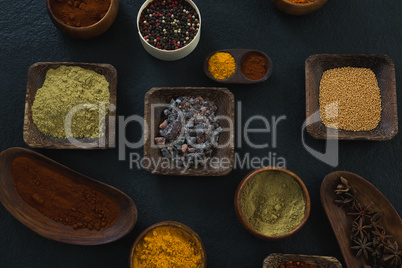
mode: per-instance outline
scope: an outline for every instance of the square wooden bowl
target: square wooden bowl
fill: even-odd
[[[263,262],[263,268],[278,268],[282,264],[286,263],[290,261],[295,262],[306,262],[311,265],[315,265],[316,267],[335,268],[341,268],[342,266],[340,262],[336,258],[332,257],[320,256],[307,255],[289,254],[274,254],[269,255]]]
[[[365,55],[317,54],[309,57],[305,63],[306,89],[306,119],[307,131],[313,138],[320,139],[360,140],[391,140],[398,132],[398,121],[397,108],[396,89],[395,68],[392,59],[386,55]],[[320,116],[319,97],[319,89],[320,83],[323,73],[327,70],[340,67],[353,67],[368,68],[373,71],[377,79],[380,90],[382,107],[381,120],[376,128],[370,131],[356,131],[336,130],[326,127],[323,123]]]
[[[69,66],[78,66],[82,68],[94,71],[104,76],[109,83],[110,99],[109,98],[110,103],[116,107],[117,70],[110,64],[87,63],[61,62],[40,62],[34,64],[29,68],[28,73],[26,101],[25,108],[23,138],[25,142],[29,147],[36,148],[63,149],[104,149],[115,146],[115,131],[116,109],[109,109],[105,121],[105,136],[97,139],[81,138],[76,139],[81,143],[79,146],[73,144],[67,139],[56,138],[42,133],[33,122],[32,113],[32,107],[37,90],[42,87],[45,80],[46,74],[49,69],[56,69],[62,65]]]
[[[153,88],[146,93],[145,98],[145,110],[144,114],[146,125],[144,129],[144,137],[145,141],[144,150],[144,159],[148,161],[145,167],[151,174],[189,176],[222,176],[227,175],[233,168],[234,162],[234,96],[227,88],[189,87],[165,87],[163,88]],[[154,138],[159,135],[159,126],[165,119],[163,112],[167,107],[156,107],[152,113],[152,104],[164,104],[169,105],[171,99],[177,98],[182,96],[200,96],[209,101],[213,101],[217,107],[216,115],[227,116],[233,123],[229,124],[226,120],[222,120],[220,124],[223,129],[228,128],[230,131],[225,131],[220,134],[219,145],[227,144],[229,145],[222,148],[215,148],[212,157],[218,159],[230,159],[225,165],[220,165],[216,166],[208,165],[205,167],[190,167],[187,171],[184,167],[166,168],[157,164],[162,155],[159,148],[155,145]]]

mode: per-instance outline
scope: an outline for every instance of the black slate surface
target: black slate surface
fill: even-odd
[[[209,178],[187,178],[151,176],[143,170],[130,170],[128,161],[119,161],[117,149],[102,151],[76,151],[36,150],[47,156],[91,177],[119,188],[131,196],[139,210],[139,220],[133,232],[121,240],[107,245],[90,247],[76,246],[58,243],[42,238],[22,225],[0,205],[0,267],[127,267],[130,248],[138,234],[151,224],[166,220],[180,221],[194,229],[201,237],[207,249],[208,263],[210,268],[235,267],[262,267],[262,261],[270,253],[297,253],[335,256],[343,260],[335,238],[320,203],[319,190],[323,176],[335,170],[345,170],[357,173],[372,182],[394,205],[397,211],[402,215],[401,174],[402,147],[400,135],[388,142],[340,141],[340,164],[334,168],[317,160],[304,149],[301,139],[301,127],[305,119],[304,61],[308,56],[318,53],[345,53],[388,54],[395,62],[397,73],[397,82],[402,80],[399,68],[402,64],[401,46],[402,2],[395,0],[386,1],[370,0],[331,0],[318,12],[302,17],[289,16],[275,9],[268,0],[248,0],[196,1],[202,16],[202,32],[200,44],[190,56],[177,62],[162,62],[148,55],[141,46],[136,29],[136,15],[143,1],[121,0],[119,14],[113,26],[104,35],[89,41],[72,40],[54,27],[47,14],[45,0],[29,0],[21,1],[1,0],[0,5],[0,151],[15,146],[25,146],[22,137],[27,70],[30,65],[39,61],[70,61],[111,63],[118,71],[118,115],[127,117],[134,114],[143,115],[143,95],[153,86],[219,86],[204,75],[202,67],[204,58],[211,51],[228,48],[251,48],[265,51],[274,61],[274,71],[270,79],[264,83],[252,86],[229,86],[237,101],[242,101],[243,123],[252,115],[275,116],[286,115],[287,119],[279,124],[277,148],[253,149],[246,145],[236,149],[240,156],[266,156],[271,152],[286,159],[287,168],[299,175],[306,183],[312,199],[311,217],[303,230],[292,238],[279,242],[262,241],[248,234],[238,221],[234,213],[233,198],[238,183],[251,169],[236,169],[227,177]],[[137,141],[142,135],[139,125],[131,122],[125,132],[130,141]],[[271,142],[272,135],[259,133],[251,136],[255,143]],[[306,137],[307,143],[312,147],[323,150],[325,142]],[[142,148],[126,152],[142,154]],[[401,106],[401,95],[397,101]]]

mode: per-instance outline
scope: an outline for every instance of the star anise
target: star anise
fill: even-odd
[[[373,241],[377,244],[382,244],[386,245],[388,240],[389,239],[393,237],[391,235],[386,234],[385,230],[375,230],[377,231],[372,231],[372,233],[374,236],[374,237]]]
[[[338,196],[338,199],[334,200],[335,203],[341,206],[345,206],[345,205],[351,208],[355,207],[357,203],[356,197],[350,193],[349,194],[348,192]]]
[[[348,181],[348,180],[341,176],[340,179],[342,184],[343,184],[348,187],[351,187]]]
[[[383,257],[384,249],[384,244],[375,242],[374,240],[373,242],[373,247],[372,256],[377,259],[381,259]]]
[[[358,257],[363,254],[367,260],[369,256],[368,253],[369,252],[373,251],[371,247],[373,243],[372,242],[368,242],[367,237],[365,237],[362,239],[357,238],[359,239],[354,240],[354,242],[356,245],[357,246],[352,246],[351,249],[356,250],[358,251],[356,255],[356,257]]]
[[[370,218],[376,213],[374,212],[368,211],[369,207],[374,203],[372,202],[363,207],[359,204],[357,204],[356,208],[356,212],[351,212],[347,213],[347,215],[354,216],[356,216],[355,221],[359,220],[360,218],[364,218],[362,219],[365,220],[365,218]]]
[[[380,220],[381,220],[382,214],[381,212],[378,212],[374,214],[370,220],[371,224],[371,227],[373,231],[380,231],[385,230],[385,228],[379,224]]]
[[[387,255],[384,256],[383,260],[386,262],[390,262],[391,264],[392,265],[396,267],[401,264],[401,258],[402,252],[400,251],[399,250],[398,245],[396,241],[393,242],[395,243],[390,242],[390,240],[387,240],[387,246],[385,246],[385,250],[387,254]]]
[[[349,185],[348,181],[345,178],[341,177],[340,176],[341,184],[337,185],[335,192],[337,195],[342,194],[349,192],[354,195],[355,193],[355,191],[353,187]]]
[[[361,240],[363,237],[367,234],[366,229],[370,229],[372,227],[369,225],[364,225],[364,223],[363,218],[358,219],[360,220],[354,222],[352,227],[352,231],[353,237],[358,238],[359,235]]]
[[[370,265],[365,265],[364,268],[402,268],[402,252],[399,250],[397,242],[391,242],[392,236],[386,234],[385,228],[380,224],[382,213],[368,210],[374,204],[372,202],[363,206],[356,200],[356,191],[345,178],[341,177],[340,178],[341,183],[337,186],[335,191],[337,198],[334,202],[341,206],[343,206],[349,216],[354,216],[352,227],[350,234],[353,242],[351,249],[356,251],[356,257],[363,255],[366,259],[370,259]]]
[[[384,267],[380,264],[379,264],[375,261],[373,262],[375,263],[370,266],[371,265],[365,265],[365,267],[363,268],[386,268]]]

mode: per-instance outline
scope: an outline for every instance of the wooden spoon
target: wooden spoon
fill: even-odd
[[[352,218],[348,216],[343,208],[334,203],[336,196],[334,191],[340,182],[339,177],[344,177],[356,191],[357,200],[363,205],[373,202],[370,211],[382,212],[382,219],[380,223],[385,229],[388,234],[392,235],[395,240],[401,248],[402,244],[402,220],[393,206],[382,194],[375,186],[356,174],[344,171],[339,171],[328,174],[324,179],[321,186],[321,201],[328,218],[335,234],[346,264],[350,268],[363,267],[367,264],[364,257],[355,258],[355,253],[351,249],[351,244],[350,233],[352,225]]]
[[[57,241],[71,244],[84,245],[96,245],[108,243],[116,240],[128,234],[133,228],[137,220],[137,209],[132,199],[128,196],[119,190],[106,184],[97,181],[76,172],[34,151],[22,148],[11,148],[4,151],[0,154],[0,201],[7,210],[18,220],[33,231],[46,238]],[[75,182],[86,185],[104,193],[118,203],[120,210],[120,215],[114,225],[104,230],[99,231],[86,229],[80,229],[74,230],[73,227],[64,225],[48,218],[26,203],[17,192],[12,174],[11,167],[12,160],[18,156],[27,156],[39,161],[45,166],[65,175]]]

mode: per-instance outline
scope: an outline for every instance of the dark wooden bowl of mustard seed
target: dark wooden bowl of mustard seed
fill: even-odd
[[[153,88],[146,93],[144,117],[146,125],[144,129],[144,168],[152,174],[162,175],[189,176],[225,176],[233,169],[234,163],[234,96],[227,88],[199,87],[167,87],[163,88]],[[197,106],[207,110],[207,106],[203,104],[213,104],[214,115],[208,115],[210,111],[198,111]],[[172,104],[177,109],[184,109],[183,115],[170,113]],[[211,130],[210,126],[217,124],[218,117],[219,124],[216,129]],[[206,122],[202,118],[210,120],[209,126],[202,126]],[[212,135],[214,131],[219,131],[219,136]],[[187,99],[183,108],[182,104],[184,104],[183,97]],[[178,117],[184,118],[184,122]],[[182,102],[176,105],[175,103]]]
[[[261,239],[273,241],[282,240],[293,236],[303,228],[309,218],[311,207],[310,197],[307,189],[302,180],[294,173],[286,169],[274,167],[265,167],[255,170],[246,175],[237,188],[234,199],[235,212],[240,222],[249,233]]]
[[[181,223],[173,221],[165,221],[154,224],[143,231],[136,239],[131,249],[129,264],[130,268],[142,268],[149,267],[150,264],[158,264],[164,267],[174,267],[179,258],[183,267],[192,267],[207,268],[207,256],[205,247],[201,239],[197,233],[189,227]],[[180,241],[177,243],[172,245],[172,241]],[[164,237],[170,237],[172,240],[161,238]],[[156,244],[157,246],[150,246],[150,243]],[[170,252],[161,252],[161,250],[165,250]],[[148,241],[143,241],[145,237]],[[146,253],[144,251],[146,246]]]
[[[297,15],[295,16],[305,15],[309,14],[321,8],[327,1],[328,0],[271,0],[272,3],[281,11],[290,15]]]
[[[23,136],[25,143],[32,148],[65,149],[106,149],[115,145],[116,99],[117,75],[116,69],[111,64],[86,63],[62,62],[40,62],[34,64],[29,68],[28,73],[27,87],[25,108]],[[105,117],[105,122],[99,129],[100,131],[98,137],[86,137],[78,138],[70,141],[67,137],[58,137],[43,133],[34,122],[33,115],[33,108],[38,90],[43,87],[46,80],[46,76],[49,70],[58,70],[61,66],[68,67],[79,67],[88,72],[96,76],[104,77],[108,84],[109,98],[109,105]],[[55,95],[48,97],[51,101],[57,103]],[[47,102],[43,107],[50,107],[50,103]],[[97,81],[98,77],[92,80]],[[68,99],[72,100],[72,95]]]
[[[132,199],[121,191],[113,187],[85,176],[46,157],[29,149],[21,148],[10,148],[0,153],[0,201],[10,214],[27,227],[38,234],[48,239],[69,244],[84,245],[97,245],[109,243],[117,240],[128,234],[134,227],[138,217],[137,209]]]
[[[226,50],[221,50],[210,53],[205,59],[203,68],[207,77],[216,82],[230,84],[254,84],[264,82],[272,75],[273,65],[271,58],[263,52],[257,50],[247,49],[224,49]]]
[[[369,140],[382,141],[391,139],[398,134],[398,121],[396,91],[395,67],[391,58],[386,55],[354,55],[332,54],[317,54],[309,57],[305,63],[306,89],[306,130],[313,138],[320,139],[361,140]]]
[[[323,256],[305,255],[293,254],[281,254],[273,253],[266,258],[263,263],[263,268],[274,268],[283,267],[280,265],[284,265],[284,267],[298,267],[315,268],[319,268],[323,267],[328,268],[342,268],[341,263],[337,259],[333,257]],[[303,265],[297,266],[298,263]],[[287,263],[290,266],[286,266]]]
[[[114,0],[96,1],[92,0],[86,1],[67,1],[47,0],[47,10],[53,24],[63,32],[73,38],[82,39],[90,39],[100,35],[107,31],[116,19],[119,7],[119,0]]]

